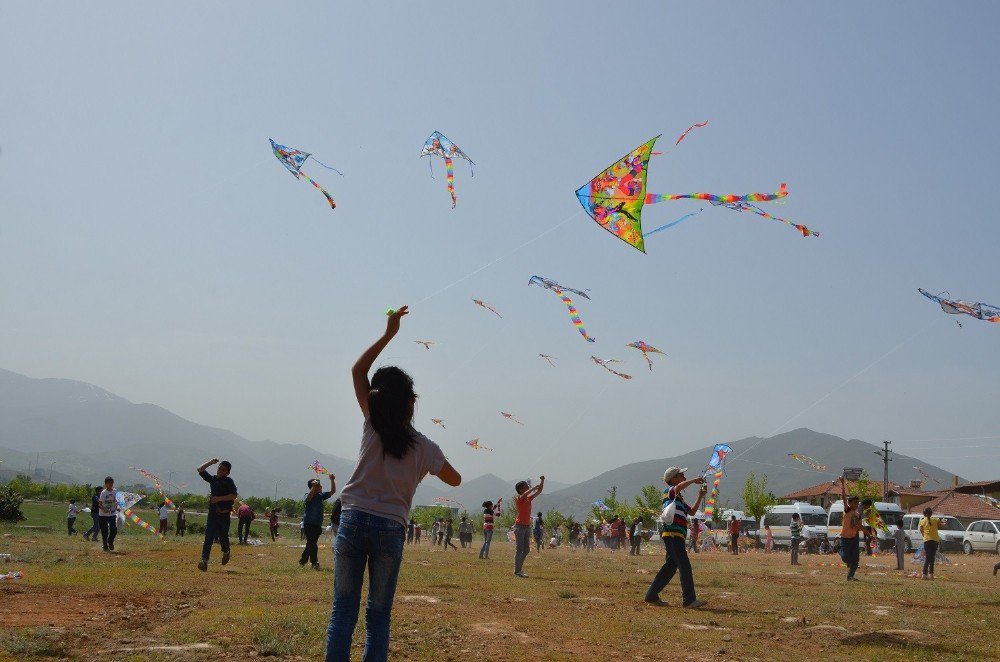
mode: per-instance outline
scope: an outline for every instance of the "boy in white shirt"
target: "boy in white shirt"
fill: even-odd
[[[75,499],[70,499],[67,512],[67,523],[68,535],[71,536],[76,533],[74,526],[75,521],[79,512],[79,508],[75,505]]]
[[[108,475],[104,482],[105,488],[99,496],[99,509],[100,529],[102,540],[103,551],[114,551],[114,541],[117,535],[117,521],[118,507],[116,491],[114,489],[114,479]]]

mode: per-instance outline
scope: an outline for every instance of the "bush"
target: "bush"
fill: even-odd
[[[0,521],[15,523],[26,519],[20,508],[23,502],[23,497],[9,486],[0,487]]]
[[[186,528],[186,533],[191,534],[204,534],[205,530],[205,524],[200,522],[192,521],[188,521]]]

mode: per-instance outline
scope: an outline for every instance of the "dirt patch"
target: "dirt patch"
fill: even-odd
[[[526,643],[531,640],[528,635],[513,628],[509,623],[503,622],[482,622],[480,623],[473,623],[470,627],[473,632],[484,637],[492,637],[505,640],[516,639],[522,643]]]
[[[395,599],[404,603],[429,603],[431,604],[441,602],[438,598],[432,596],[422,595],[401,595]]]
[[[148,617],[156,618],[164,614],[175,614],[178,609],[185,609],[191,605],[178,606],[175,602],[144,593],[111,594],[105,592],[80,594],[70,594],[52,587],[42,587],[23,584],[4,588],[0,602],[0,622],[13,627],[75,627],[83,625],[111,626],[128,629],[144,628]]]

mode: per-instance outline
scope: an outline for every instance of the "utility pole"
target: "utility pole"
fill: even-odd
[[[889,455],[893,452],[889,448],[891,441],[883,441],[883,450],[873,452],[878,456],[882,457],[884,466],[883,481],[883,500],[888,500],[889,464],[892,460]]]

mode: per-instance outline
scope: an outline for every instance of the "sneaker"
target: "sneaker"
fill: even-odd
[[[693,609],[699,608],[707,605],[707,601],[697,599],[683,605],[684,608]]]
[[[228,551],[223,553],[221,560],[221,565],[226,565],[229,561],[230,557],[230,553]]]
[[[110,551],[108,547],[109,546],[103,546],[103,551],[106,552]]]
[[[517,572],[516,571],[515,576],[522,578],[526,578],[528,577],[525,573],[521,572]]]
[[[996,576],[997,576],[998,570],[1000,570],[1000,564],[998,564],[994,566],[993,571],[993,575]]]
[[[320,570],[320,566],[319,563],[315,563],[313,564],[312,565],[312,569],[318,571]]]
[[[651,606],[664,607],[668,606],[668,603],[658,597],[650,599],[651,598],[644,598],[645,603]]]
[[[207,571],[207,567],[208,563],[206,559],[203,559],[198,562],[198,569],[203,572]]]
[[[301,560],[297,563],[299,563],[300,567],[304,568],[306,563],[306,561],[305,560]]]

